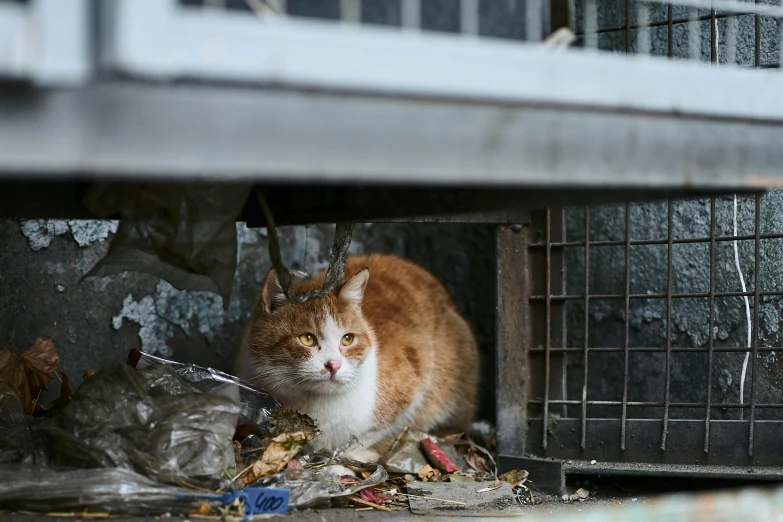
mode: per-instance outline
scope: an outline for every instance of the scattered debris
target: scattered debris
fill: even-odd
[[[596,465],[597,463],[597,461],[595,460],[591,460],[590,463],[592,465]]]
[[[568,496],[568,500],[573,501],[579,501],[581,502],[589,498],[590,494],[587,490],[583,488],[578,488],[575,493]]]
[[[465,456],[465,459],[472,469],[484,473],[491,473],[491,470],[485,458],[481,455],[471,446]]]
[[[475,491],[478,493],[484,493],[486,492],[493,491],[500,488],[503,484],[502,482],[498,480],[492,485],[484,488],[478,489]]]
[[[512,470],[501,475],[498,479],[508,482],[512,485],[512,489],[516,488],[526,482],[528,478],[529,474],[526,470]]]
[[[502,481],[497,489],[494,482],[485,482],[483,487],[477,488],[478,483],[436,483],[408,483],[408,495],[411,512],[415,514],[432,515],[485,515],[489,512],[504,514],[521,512],[522,508],[515,502],[514,497],[510,484]],[[479,493],[476,489],[487,490]]]
[[[417,474],[422,481],[429,482],[434,482],[438,481],[441,477],[441,472],[429,465],[426,465],[420,469]]]
[[[313,432],[306,433],[302,431],[291,433],[282,433],[272,439],[270,444],[259,459],[250,467],[247,474],[242,477],[242,482],[246,485],[254,483],[262,477],[268,476],[278,472],[285,468],[288,463],[314,436]]]
[[[439,447],[436,439],[430,435],[421,440],[422,451],[429,461],[440,471],[444,473],[453,473],[458,471],[459,469],[455,463],[445,453],[445,447],[443,448]]]

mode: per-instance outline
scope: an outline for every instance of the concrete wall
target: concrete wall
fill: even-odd
[[[52,337],[61,357],[61,369],[76,378],[90,368],[100,369],[124,359],[133,347],[185,362],[191,362],[229,371],[269,263],[265,230],[237,226],[240,249],[234,292],[228,312],[223,310],[221,297],[211,293],[180,291],[165,282],[141,273],[126,273],[106,278],[79,280],[106,253],[116,223],[95,221],[24,221],[0,220],[0,347],[20,352],[40,337]],[[396,254],[419,263],[441,279],[473,327],[484,354],[484,382],[487,392],[479,409],[481,418],[494,418],[494,236],[491,226],[390,224],[386,225],[358,224],[350,253],[379,252]],[[323,225],[310,227],[288,227],[281,229],[283,257],[287,265],[298,264],[313,274],[327,266],[334,226]]]

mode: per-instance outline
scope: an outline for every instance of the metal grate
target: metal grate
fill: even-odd
[[[603,2],[592,0],[576,0],[572,5],[576,17],[572,25],[584,46],[628,53],[639,53],[700,60],[726,64],[752,66],[763,68],[779,68],[781,59],[780,47],[781,37],[780,18],[783,14],[783,10],[775,3],[765,1],[743,2],[715,0],[687,0],[676,2],[622,0]]]
[[[783,233],[762,233],[762,196],[756,195],[742,207],[752,205],[753,234],[719,234],[717,202],[725,198],[709,198],[709,224],[707,236],[676,237],[675,200],[665,203],[665,237],[635,239],[632,224],[632,203],[624,204],[624,218],[610,220],[610,226],[624,221],[623,240],[592,239],[596,228],[592,214],[607,207],[575,209],[550,209],[533,217],[534,240],[529,244],[532,276],[531,308],[532,342],[529,352],[532,380],[528,406],[528,449],[533,455],[559,458],[690,464],[748,464],[783,465],[777,442],[783,433],[781,381],[773,376],[778,369],[774,354],[783,348],[765,343],[775,336],[760,327],[759,314],[766,300],[778,314],[777,299],[783,296],[783,284],[763,290],[764,244],[772,255]],[[709,248],[691,262],[707,262],[708,288],[703,292],[678,292],[675,283],[676,269],[687,264],[678,250],[692,246]],[[706,304],[708,325],[704,344],[689,342],[688,332],[673,332],[673,312],[677,302]],[[644,282],[632,275],[634,258],[644,268],[645,254],[637,250],[652,247],[665,248],[665,262],[650,257],[651,268],[665,271],[665,291],[633,292],[633,286]],[[721,245],[734,249],[738,265],[743,261],[749,289],[742,291],[718,291],[718,283],[727,283],[728,266],[715,260]],[[651,337],[633,330],[632,316],[655,301],[662,304],[658,320],[663,338],[658,346],[641,345]],[[739,325],[734,336],[715,339],[721,323],[715,315],[739,307],[747,297],[750,325]],[[623,278],[614,278],[622,293],[593,292],[606,274],[596,273],[595,256],[602,262],[615,256],[610,268],[624,267]],[[599,329],[607,327],[592,315],[597,308],[614,312],[620,326],[618,346],[605,346]],[[717,399],[717,367],[725,374],[746,374],[739,400],[726,400],[738,387],[720,393],[724,400]],[[730,345],[748,333],[747,346]],[[579,240],[566,240],[578,227],[582,230]],[[679,389],[676,397],[671,388],[677,371]],[[736,358],[748,353],[745,370]],[[647,378],[657,382],[657,387],[639,384]],[[780,212],[774,200],[767,213]],[[758,377],[761,363],[765,371],[763,380]],[[702,202],[693,200],[690,205],[698,208]],[[639,209],[649,209],[649,204],[638,204]],[[725,248],[720,260],[728,258]],[[567,272],[576,269],[576,278]]]

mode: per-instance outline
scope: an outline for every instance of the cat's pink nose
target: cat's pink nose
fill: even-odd
[[[328,360],[325,364],[326,369],[330,372],[331,377],[334,377],[341,367],[342,363],[338,360]]]

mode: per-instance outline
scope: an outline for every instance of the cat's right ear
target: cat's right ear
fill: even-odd
[[[278,277],[274,268],[270,268],[264,280],[261,295],[261,302],[263,313],[270,313],[287,300],[279,282]]]

